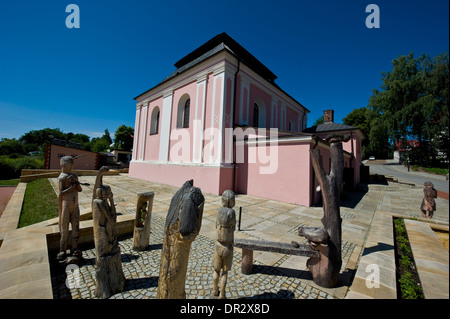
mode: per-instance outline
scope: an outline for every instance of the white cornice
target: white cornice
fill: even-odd
[[[229,168],[233,167],[231,163],[205,163],[185,162],[178,162],[160,161],[156,161],[136,160],[132,160],[132,162],[147,164],[160,165],[186,166],[184,167],[190,166],[201,167],[222,168]]]
[[[207,77],[207,74],[203,74],[197,77],[197,83],[200,83],[206,81]]]
[[[215,75],[225,71],[234,74],[237,70],[237,58],[227,51],[223,51],[206,60],[175,76],[164,84],[158,85],[139,96],[136,100],[139,103],[145,102],[147,103],[159,97],[166,91],[172,91],[189,83],[205,78],[209,74],[214,73]],[[242,83],[252,84],[256,86],[271,95],[273,101],[273,96],[275,96],[290,108],[295,111],[306,112],[306,108],[282,91],[262,77],[243,63],[241,63],[239,73]]]
[[[138,103],[142,103],[142,101],[148,101],[153,100],[162,95],[163,92],[176,90],[178,88],[202,78],[206,78],[208,74],[213,73],[219,73],[225,71],[226,58],[228,54],[224,52],[221,52],[207,60],[203,61],[189,69],[175,76],[171,79],[164,83],[153,88],[139,96],[136,100]]]
[[[173,96],[173,90],[169,90],[167,91],[166,91],[162,94],[163,98],[166,98],[171,96],[172,94]]]

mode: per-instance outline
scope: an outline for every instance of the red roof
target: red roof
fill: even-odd
[[[406,147],[415,148],[419,146],[419,141],[415,140],[409,140],[407,141],[399,141],[395,142],[395,149],[398,151],[407,151]]]

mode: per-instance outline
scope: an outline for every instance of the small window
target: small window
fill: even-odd
[[[294,120],[290,120],[289,123],[289,131],[294,132],[295,130],[295,125]]]
[[[189,123],[190,105],[190,99],[188,99],[185,103],[184,109],[183,120],[183,126],[184,128],[188,128],[189,127]]]
[[[255,102],[254,104],[253,121],[253,127],[259,127],[259,107]]]
[[[150,130],[150,135],[158,134],[159,130],[160,108],[159,110],[159,107],[157,105],[153,110],[151,115]]]

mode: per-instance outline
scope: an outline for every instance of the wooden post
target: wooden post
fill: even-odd
[[[320,249],[318,245],[315,249],[321,252],[319,260],[310,260],[307,264],[312,274],[314,282],[320,286],[329,288],[337,286],[339,274],[342,263],[341,247],[342,221],[340,214],[340,194],[343,181],[344,162],[342,142],[350,138],[337,135],[330,135],[326,140],[330,145],[331,167],[328,176],[325,172],[320,161],[320,154],[319,149],[312,149],[310,152],[312,165],[320,186],[322,193],[324,215],[321,221],[325,230],[328,235],[328,243],[320,243]]]
[[[138,194],[136,209],[135,223],[134,227],[133,244],[133,250],[142,251],[147,249],[149,245],[149,241],[151,228],[151,218],[153,203],[154,196],[154,192],[147,192]]]
[[[247,275],[252,273],[253,261],[253,250],[242,248],[242,256],[241,271],[242,273]]]
[[[94,241],[96,254],[95,258],[96,262],[96,279],[95,296],[101,298],[107,298],[123,290],[126,279],[122,269],[120,247],[117,239],[116,228],[116,219],[117,217],[113,195],[110,187],[102,184],[102,175],[108,171],[108,167],[102,167],[98,172],[94,188],[92,204],[93,226]]]
[[[163,246],[161,252],[160,268],[157,293],[157,299],[186,299],[185,284],[191,245],[200,231],[202,220],[205,200],[199,188],[193,186],[193,180],[189,180],[175,193],[171,200],[168,213],[166,219],[163,238]]]
[[[239,207],[239,216],[238,227],[238,231],[242,230],[241,229],[241,219],[242,211],[242,207]]]

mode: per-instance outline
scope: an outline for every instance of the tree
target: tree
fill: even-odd
[[[106,133],[102,136],[102,140],[103,139],[111,145],[113,142],[112,140],[109,132],[108,129],[104,129],[106,130],[104,132]]]
[[[109,150],[110,148],[110,144],[106,139],[102,138],[93,138],[91,142],[91,151],[94,152],[105,152]]]
[[[324,123],[324,119],[323,115],[317,119],[314,123],[313,126],[318,126],[316,125],[322,124]]]
[[[114,148],[120,150],[130,151],[133,147],[133,143],[134,129],[131,127],[123,125],[119,126],[115,133],[115,139]]]
[[[24,154],[25,154],[24,148],[21,142],[16,139],[12,139],[2,138],[0,142],[0,155]]]
[[[52,129],[47,128],[39,130],[31,130],[30,132],[26,133],[18,139],[22,142],[26,152],[34,151],[38,150],[45,151],[45,145],[52,142],[54,138],[61,139],[65,139],[66,135],[58,128]]]
[[[75,134],[71,132],[69,133],[68,133],[66,137],[67,141],[68,141],[72,143],[77,143],[81,145],[83,150],[90,150],[91,148],[90,142],[90,138],[88,135],[82,134]]]
[[[367,136],[370,131],[370,126],[366,115],[367,107],[363,107],[358,109],[356,108],[343,119],[344,124],[352,126],[357,127]]]
[[[440,157],[445,157],[444,161],[448,161],[448,137],[449,114],[448,109],[448,87],[449,83],[448,76],[448,54],[446,53],[432,59],[426,53],[415,59],[412,52],[406,56],[400,56],[392,61],[393,67],[392,71],[382,73],[382,91],[374,90],[369,102],[369,107],[381,115],[381,122],[385,127],[392,142],[405,142],[412,139],[417,139],[419,145],[414,151],[413,157],[421,166],[431,166]]]
[[[363,132],[366,138],[362,142],[362,155],[364,159],[370,156],[374,156],[378,158],[385,158],[389,157],[391,150],[389,139],[386,128],[381,118],[381,114],[367,107],[363,107],[358,109],[355,109],[342,120],[344,124],[357,127]]]

